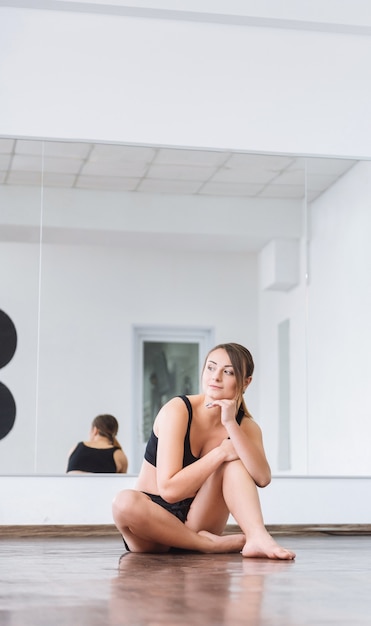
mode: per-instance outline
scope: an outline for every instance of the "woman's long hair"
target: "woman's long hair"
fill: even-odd
[[[111,444],[116,447],[122,448],[116,437],[118,431],[119,425],[117,419],[113,416],[109,414],[104,414],[96,416],[92,423],[92,428],[96,427],[98,431],[99,435],[108,439]]]

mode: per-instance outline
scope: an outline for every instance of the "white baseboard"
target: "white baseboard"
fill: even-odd
[[[60,476],[0,476],[0,500],[2,504],[0,512],[0,525],[97,525],[112,524],[111,506],[113,498],[120,490],[134,487],[136,476],[108,475],[64,475]],[[274,477],[270,486],[259,490],[265,525],[289,525],[302,524],[306,525],[371,524],[371,477],[306,477],[281,476]],[[236,522],[231,515],[228,523],[232,524]]]

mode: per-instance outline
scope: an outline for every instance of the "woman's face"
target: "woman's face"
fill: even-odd
[[[234,370],[227,352],[223,349],[217,349],[209,353],[202,376],[202,387],[205,394],[209,397],[215,399],[235,399],[237,396],[237,385]]]

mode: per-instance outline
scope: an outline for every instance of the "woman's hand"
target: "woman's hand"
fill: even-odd
[[[233,444],[231,440],[229,438],[223,440],[219,447],[224,453],[226,455],[225,462],[236,460],[239,458],[236,452]]]
[[[224,399],[222,400],[217,400],[209,402],[206,406],[208,408],[212,408],[218,406],[221,408],[221,422],[225,427],[229,423],[233,423],[236,418],[236,400]]]

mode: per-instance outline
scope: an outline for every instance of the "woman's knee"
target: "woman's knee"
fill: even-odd
[[[136,516],[140,509],[140,502],[143,498],[143,494],[135,490],[123,490],[116,495],[113,501],[112,507],[114,519],[122,524],[128,524],[132,518]]]
[[[251,476],[245,467],[240,459],[236,459],[236,460],[228,462],[223,465],[223,478],[228,477],[234,478],[242,474],[245,478],[248,477],[253,481]]]

